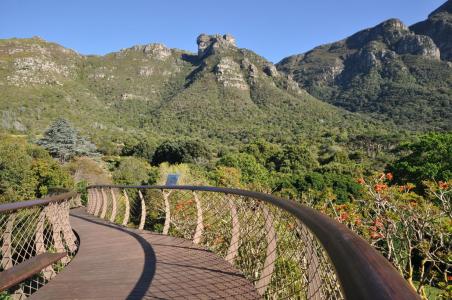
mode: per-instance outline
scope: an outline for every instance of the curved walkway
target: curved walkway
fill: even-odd
[[[252,299],[260,298],[252,284],[248,281],[231,265],[211,252],[205,250],[184,239],[179,239],[150,232],[131,229],[109,223],[86,213],[84,208],[79,208],[71,211],[71,225],[80,237],[80,247],[78,253],[68,266],[51,281],[32,295],[31,299],[191,299],[208,299],[229,298]]]

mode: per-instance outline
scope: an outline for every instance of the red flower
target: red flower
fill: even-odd
[[[374,187],[374,188],[376,192],[380,192],[387,189],[388,186],[386,184],[378,183],[380,184],[376,184]]]
[[[364,185],[365,183],[365,182],[364,178],[360,177],[362,178],[357,179],[357,181],[360,185]]]
[[[389,172],[389,173],[386,174],[386,179],[390,181],[393,179],[393,174]]]
[[[381,233],[376,232],[372,232],[371,231],[370,236],[372,239],[377,239],[382,238],[385,236]]]
[[[446,190],[449,186],[447,182],[439,181],[438,184],[439,188],[443,190]]]
[[[348,214],[347,212],[343,212],[340,214],[339,221],[343,222],[347,220],[349,215]]]
[[[381,228],[383,228],[383,221],[382,223],[381,219],[377,218],[375,221],[375,223],[374,223],[376,227]]]

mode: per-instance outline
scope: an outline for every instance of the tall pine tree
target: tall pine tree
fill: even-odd
[[[44,134],[44,137],[37,142],[40,145],[47,149],[50,154],[63,162],[67,161],[75,156],[87,156],[94,155],[96,151],[95,145],[79,135],[77,131],[71,125],[66,119],[59,118],[48,128]]]

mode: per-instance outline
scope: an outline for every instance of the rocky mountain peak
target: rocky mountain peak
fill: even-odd
[[[346,40],[347,44],[350,48],[361,48],[367,44],[372,41],[382,41],[388,44],[393,44],[399,40],[403,36],[409,33],[408,27],[401,22],[400,20],[396,19],[390,19],[381,23],[374,27],[363,30],[351,36]]]
[[[206,34],[200,34],[197,39],[198,49],[198,57],[201,58],[207,55],[216,53],[220,50],[225,49],[236,48],[236,40],[232,35],[228,34],[221,35],[221,34],[208,35]]]
[[[424,35],[418,35],[414,33],[404,24],[398,19],[389,19],[371,28],[363,30],[346,39],[346,43],[349,48],[356,49],[361,49],[367,47],[371,44],[377,42],[383,43],[385,47],[401,55],[406,54],[419,55],[434,59],[440,59],[440,51],[433,40],[429,37]]]
[[[449,61],[452,61],[452,0],[449,0],[442,5],[437,9],[430,14],[427,20],[422,21],[410,26],[410,30],[415,33],[419,35],[424,35],[430,37],[438,47],[441,53],[441,59]]]
[[[446,2],[431,13],[430,13],[428,17],[431,18],[434,16],[442,14],[452,14],[452,0],[449,0]]]
[[[140,45],[136,45],[130,48],[122,49],[121,49],[120,53],[126,53],[129,51],[136,51],[143,52],[145,55],[150,56],[158,60],[164,60],[172,54],[171,49],[166,47],[164,44],[158,43],[150,43],[152,44]]]

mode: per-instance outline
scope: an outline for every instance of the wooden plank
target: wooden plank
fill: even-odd
[[[21,263],[16,265],[11,268],[0,273],[0,292],[5,290],[18,284],[30,277],[38,273],[43,269],[49,266],[63,258],[68,254],[64,252],[62,253],[46,253],[40,254],[29,259]]]
[[[158,234],[147,231],[122,227],[88,214],[81,207],[71,211],[71,225],[80,237],[80,247],[77,254],[68,266],[47,284],[32,295],[30,299],[144,299],[188,299],[236,298],[245,299],[256,299],[261,298],[251,282],[244,278],[237,269],[220,257],[204,249],[188,240]]]

